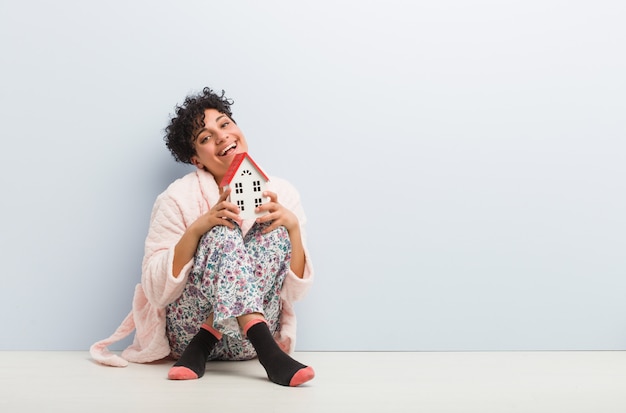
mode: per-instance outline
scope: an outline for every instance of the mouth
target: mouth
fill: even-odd
[[[236,142],[233,142],[227,146],[218,153],[218,156],[222,157],[225,156],[232,154],[236,151],[237,146]]]

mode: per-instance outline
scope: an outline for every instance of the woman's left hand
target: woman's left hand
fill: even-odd
[[[278,202],[278,198],[276,193],[270,191],[263,192],[263,197],[269,197],[270,200],[254,210],[259,213],[266,212],[268,213],[256,219],[256,223],[263,223],[271,221],[270,225],[263,230],[263,233],[269,233],[280,226],[284,226],[289,233],[294,229],[298,229],[299,223],[296,215]]]

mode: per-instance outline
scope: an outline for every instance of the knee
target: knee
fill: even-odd
[[[214,227],[205,233],[201,238],[198,244],[198,251],[205,250],[210,250],[228,244],[236,244],[242,242],[241,230],[237,227],[232,229],[222,225]]]
[[[216,225],[208,231],[202,236],[202,239],[207,238],[211,238],[215,239],[216,238],[231,237],[234,235],[241,234],[241,230],[236,224],[234,230],[224,225]]]
[[[287,230],[284,226],[280,226],[264,236],[270,239],[272,244],[279,246],[283,245],[290,247],[290,241],[289,234]]]

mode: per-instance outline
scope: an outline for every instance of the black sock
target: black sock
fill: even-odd
[[[266,323],[264,322],[258,322],[250,327],[246,332],[247,336],[257,352],[258,359],[266,371],[268,378],[273,382],[285,386],[297,386],[307,381],[311,380],[314,376],[314,372],[312,368],[304,365],[293,359],[281,349],[275,341]]]
[[[215,344],[220,340],[204,328],[201,328],[197,334],[191,340],[181,356],[170,370],[168,378],[176,380],[180,380],[200,378],[204,375],[208,357]],[[196,376],[195,378],[191,372],[184,368],[191,370]]]

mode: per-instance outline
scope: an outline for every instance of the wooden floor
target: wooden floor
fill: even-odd
[[[86,352],[0,352],[0,413],[25,412],[142,412],[205,412],[209,413],[266,412],[313,412],[318,413],[343,412],[423,412],[427,413],[470,412],[622,413],[626,412],[626,352],[470,352],[466,353],[410,352],[297,352],[295,358],[314,367],[317,374],[314,380],[298,388],[281,387],[268,381],[260,364],[255,360],[243,362],[214,362],[209,364],[204,378],[192,381],[170,381],[165,378],[171,362],[144,365],[132,364],[125,368],[106,367],[94,363]]]

